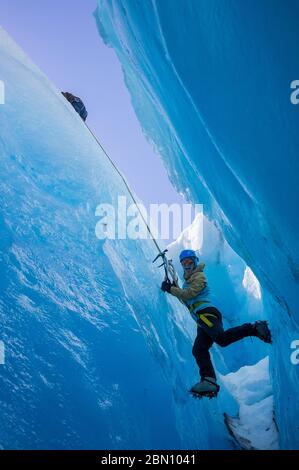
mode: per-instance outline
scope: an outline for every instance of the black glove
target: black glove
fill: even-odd
[[[168,280],[164,280],[161,285],[161,289],[163,292],[167,292],[170,293],[170,290],[172,286],[172,283]]]

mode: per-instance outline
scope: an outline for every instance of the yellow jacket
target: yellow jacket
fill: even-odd
[[[205,263],[201,262],[195,269],[188,278],[184,276],[185,280],[185,286],[187,286],[183,288],[177,287],[171,287],[170,292],[171,294],[181,300],[186,301],[190,300],[198,295],[207,285],[205,274],[203,272],[204,266],[205,268]]]

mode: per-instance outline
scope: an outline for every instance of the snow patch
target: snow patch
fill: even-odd
[[[246,267],[244,273],[244,277],[242,283],[243,287],[252,295],[257,299],[261,299],[261,290],[259,281],[257,279],[251,269],[247,266]]]
[[[239,410],[238,417],[233,418],[224,413],[225,422],[230,432],[242,448],[246,449],[269,450],[279,449],[278,433],[274,417],[272,389],[269,374],[269,358],[266,357],[254,365],[243,367],[236,372],[221,377],[222,382],[239,404]]]

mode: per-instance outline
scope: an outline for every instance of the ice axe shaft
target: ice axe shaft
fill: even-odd
[[[153,263],[156,261],[161,257],[163,261],[158,267],[164,267],[165,275],[165,280],[167,280],[173,283],[173,285],[178,285],[178,277],[172,262],[172,260],[168,260],[166,254],[168,251],[166,248],[164,251],[159,253],[153,261]]]
[[[166,248],[164,251],[159,253],[152,262],[154,263],[161,257],[163,261],[161,265],[158,266],[159,268],[163,266],[164,268],[165,276],[165,280],[170,280],[169,278],[167,266],[167,261],[166,254],[168,250]]]

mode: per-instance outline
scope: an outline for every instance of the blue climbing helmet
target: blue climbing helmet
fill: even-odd
[[[195,251],[190,249],[186,249],[181,252],[179,258],[181,263],[184,259],[189,258],[193,259],[196,266],[198,265],[199,259]]]

